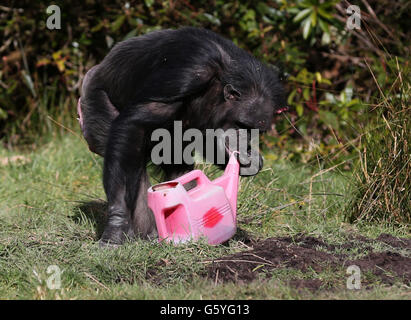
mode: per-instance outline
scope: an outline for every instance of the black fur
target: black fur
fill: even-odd
[[[263,64],[228,40],[208,30],[193,28],[157,31],[121,42],[114,47],[101,63],[90,70],[83,81],[81,104],[83,133],[92,151],[104,157],[104,168],[103,179],[108,201],[108,221],[100,243],[121,244],[127,235],[147,237],[156,233],[154,219],[147,206],[146,194],[149,183],[145,168],[153,145],[150,140],[151,132],[157,128],[172,128],[174,120],[182,120],[184,129],[195,128],[202,130],[209,128],[255,128],[265,131],[269,129],[274,112],[285,106],[284,91],[275,69]],[[169,180],[193,168],[189,165],[163,166]]]

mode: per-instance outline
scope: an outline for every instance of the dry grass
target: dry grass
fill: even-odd
[[[376,121],[372,124],[373,128],[365,133],[362,139],[363,147],[360,153],[360,166],[356,173],[358,190],[353,202],[353,209],[350,220],[383,221],[395,224],[411,223],[411,190],[410,186],[411,170],[410,152],[411,130],[410,126],[411,112],[410,99],[411,91],[409,67],[401,69],[397,62],[397,78],[385,94],[371,70],[370,70],[379,89],[381,100],[375,107],[378,114]]]

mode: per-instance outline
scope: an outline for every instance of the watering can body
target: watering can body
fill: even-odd
[[[211,182],[201,170],[194,170],[174,180],[158,184],[148,189],[148,205],[154,214],[160,241],[166,240],[176,243],[184,242],[205,237],[209,244],[219,244],[231,238],[236,233],[236,212],[239,175],[239,165],[233,153],[222,176]],[[184,185],[194,180],[198,183],[193,189],[186,191]]]

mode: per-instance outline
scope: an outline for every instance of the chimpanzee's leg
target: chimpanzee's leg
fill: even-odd
[[[157,237],[157,233],[154,216],[151,210],[148,206],[147,199],[147,189],[151,186],[148,175],[145,170],[140,177],[140,183],[138,187],[138,191],[137,196],[135,200],[135,208],[132,216],[133,222],[132,220],[134,235],[142,237],[148,237],[149,239],[153,239]]]
[[[184,151],[189,142],[183,140],[181,149],[183,153],[180,158],[183,162],[179,164],[162,164],[161,167],[164,173],[164,180],[167,181],[173,180],[177,178],[194,169],[194,161],[193,156],[184,155]],[[191,182],[185,185],[185,187],[188,190],[194,187],[196,184],[195,182],[191,183]],[[175,151],[173,148],[172,154],[173,156]]]
[[[186,164],[176,165],[171,164],[169,165],[161,165],[161,167],[164,173],[164,180],[166,181],[173,180],[177,178],[194,169],[194,164],[190,165]]]
[[[146,178],[146,164],[147,160],[145,155],[147,154],[145,136],[145,129],[136,125],[127,117],[120,115],[112,123],[105,154],[103,180],[105,190],[108,202],[108,219],[100,243],[122,244],[127,236],[133,237],[136,230],[142,236],[147,236],[146,232],[153,226],[147,226],[151,221],[141,221],[144,225],[133,226],[133,215],[136,205],[138,195],[141,194],[140,189]],[[139,199],[143,202],[147,199]]]
[[[121,244],[127,236],[131,237],[136,236],[144,237],[151,236],[156,233],[154,217],[147,206],[147,190],[149,182],[146,170],[146,165],[149,159],[150,153],[149,147],[150,143],[150,128],[162,126],[165,121],[169,121],[170,116],[174,114],[182,103],[175,103],[170,105],[153,102],[125,110],[112,122],[105,153],[104,164],[103,181],[108,203],[108,220],[100,242],[103,246],[106,243]]]
[[[103,156],[105,151],[107,141],[112,121],[118,116],[119,112],[113,105],[105,91],[98,87],[98,80],[95,79],[98,65],[89,70],[85,76],[83,81],[81,98],[78,103],[78,115],[82,132],[84,137],[88,144],[90,151]]]

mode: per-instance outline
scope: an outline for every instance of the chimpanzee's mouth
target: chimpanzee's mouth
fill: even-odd
[[[263,165],[263,158],[259,152],[258,145],[258,141],[253,143],[253,137],[251,131],[243,127],[236,130],[231,135],[226,135],[224,140],[223,145],[225,149],[226,156],[229,157],[233,152],[238,151],[238,156],[237,158],[240,164],[240,175],[245,176],[256,175]],[[235,143],[230,143],[230,139],[234,139]],[[245,131],[240,132],[241,129]]]
[[[233,148],[229,145],[229,141],[226,140],[224,144],[227,155],[231,155],[234,152],[238,152],[240,156],[243,155],[248,157],[249,159],[252,155],[252,150],[251,146],[250,141],[247,141],[247,149],[243,151],[240,152],[240,148],[237,147]]]
[[[244,129],[242,130],[247,130],[247,132],[251,132],[249,131],[253,129],[255,130],[259,130],[259,134],[263,134],[263,133],[267,132],[267,129],[258,128],[254,125],[245,123],[243,122],[238,121],[236,122],[235,123],[235,130],[239,130]]]
[[[237,121],[235,123],[235,128],[236,130],[243,129],[248,130],[255,129],[255,127],[249,124],[243,122]]]

